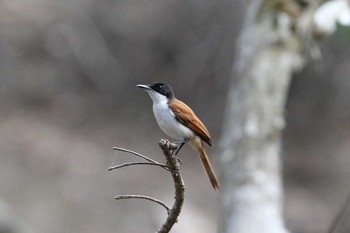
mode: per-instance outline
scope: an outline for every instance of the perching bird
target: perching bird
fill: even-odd
[[[210,146],[212,146],[212,141],[206,127],[186,104],[175,98],[174,93],[169,84],[157,82],[147,85],[137,85],[137,87],[141,88],[148,92],[153,102],[153,112],[157,122],[162,131],[171,137],[178,140],[182,140],[179,149],[187,142],[197,151],[207,175],[214,189],[219,189],[219,184],[210,162],[207,154],[204,148],[203,142],[207,143]]]

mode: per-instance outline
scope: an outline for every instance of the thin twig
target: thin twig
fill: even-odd
[[[117,147],[113,147],[113,150],[120,151],[132,154],[136,156],[144,159],[152,163],[158,163],[158,162],[147,157],[139,153],[126,149]]]
[[[173,206],[169,213],[165,223],[162,226],[158,233],[168,233],[176,222],[181,211],[184,200],[184,194],[185,188],[184,183],[182,179],[181,173],[180,164],[178,160],[175,155],[175,152],[178,147],[176,144],[171,143],[167,140],[161,139],[159,145],[163,151],[164,154],[167,160],[167,165],[172,176],[175,186],[175,201]]]
[[[124,167],[136,165],[145,165],[158,166],[165,169],[169,171],[168,167],[164,164],[157,163],[145,162],[129,162],[131,163],[126,163],[114,166],[108,168],[108,171],[110,171]]]
[[[151,201],[156,203],[162,206],[167,210],[167,211],[169,215],[170,209],[170,207],[168,205],[161,201],[152,197],[141,195],[118,195],[114,198],[117,200],[126,199],[142,199]]]
[[[133,151],[127,149],[115,147],[113,149],[115,150],[129,153],[146,160],[149,162],[134,162],[126,163],[115,166],[109,168],[110,171],[116,169],[128,166],[137,165],[150,165],[159,166],[169,171],[172,175],[175,187],[175,201],[171,209],[163,202],[152,197],[141,195],[119,195],[115,197],[116,200],[125,199],[143,199],[151,201],[156,203],[164,207],[168,211],[168,216],[165,222],[157,233],[168,233],[176,222],[181,211],[184,200],[184,194],[185,188],[184,183],[182,179],[179,159],[176,157],[175,153],[178,146],[177,144],[171,143],[167,140],[161,139],[159,144],[165,156],[167,161],[166,165],[162,164],[143,155]]]

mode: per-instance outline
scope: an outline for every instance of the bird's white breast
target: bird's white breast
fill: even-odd
[[[174,113],[169,107],[166,99],[163,100],[155,102],[153,102],[153,109],[154,115],[159,126],[162,130],[165,133],[169,136],[175,139],[182,140],[186,138],[191,138],[195,135],[194,134],[191,130],[180,123],[175,119],[175,117]]]

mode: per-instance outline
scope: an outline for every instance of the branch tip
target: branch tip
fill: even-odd
[[[163,202],[159,200],[152,197],[141,195],[117,195],[116,197],[115,195],[115,200],[130,199],[141,199],[150,201],[158,204],[165,208],[168,214],[171,212],[169,211],[171,211],[169,206]]]
[[[166,153],[173,154],[173,153],[177,148],[178,150],[178,145],[174,143],[171,143],[169,140],[165,139],[161,139],[158,144],[159,144],[159,145],[165,154]]]
[[[149,162],[129,162],[131,163],[126,163],[114,166],[109,167],[108,170],[109,171],[110,171],[124,167],[138,165],[143,165],[158,166],[164,169],[169,170],[167,166],[164,164]]]
[[[133,151],[126,149],[117,147],[113,147],[113,150],[118,151],[129,153],[136,156],[146,160],[148,162],[134,162],[126,163],[111,167],[108,168],[109,171],[120,168],[128,166],[137,165],[153,165],[161,167],[167,170],[171,173],[175,187],[175,201],[172,208],[171,208],[166,204],[159,200],[152,197],[141,195],[118,195],[114,198],[117,200],[126,199],[142,199],[151,201],[158,204],[162,206],[167,210],[168,216],[165,222],[161,227],[158,233],[169,233],[175,223],[177,223],[177,219],[181,211],[184,200],[184,193],[185,189],[181,174],[181,165],[175,153],[179,146],[175,143],[172,143],[165,139],[161,139],[158,143],[164,154],[166,158],[166,165],[162,164],[143,155]]]
[[[148,161],[152,163],[156,163],[160,164],[158,162],[154,160],[149,158],[146,156],[131,150],[126,149],[118,147],[113,147],[113,150],[118,151],[119,151],[131,154],[141,158]]]

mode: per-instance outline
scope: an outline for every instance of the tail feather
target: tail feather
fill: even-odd
[[[219,189],[219,183],[216,176],[208,157],[208,156],[204,148],[203,142],[201,141],[198,143],[191,143],[192,146],[196,149],[199,154],[202,164],[206,172],[208,178],[211,183],[211,184],[215,190],[218,189]]]

